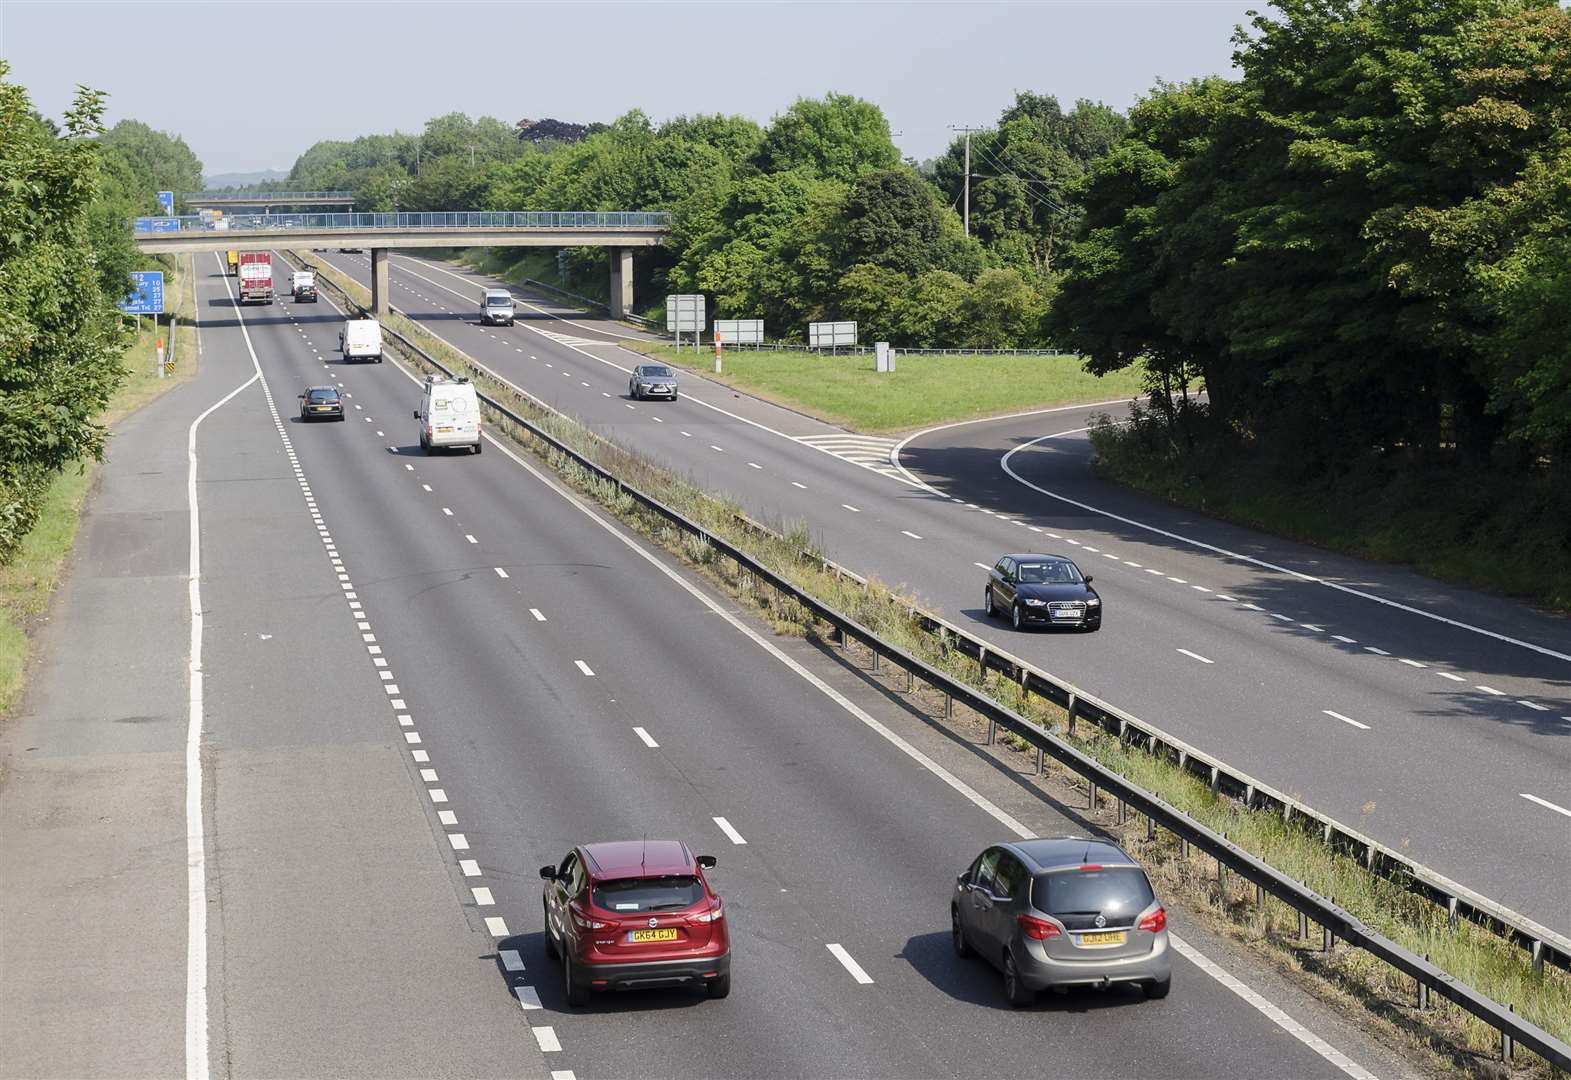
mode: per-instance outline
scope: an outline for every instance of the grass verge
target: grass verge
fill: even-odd
[[[1506,1005],[1563,1041],[1571,1037],[1571,976],[1550,967],[1536,975],[1523,951],[1468,922],[1451,931],[1441,910],[1323,845],[1315,835],[1216,793],[1177,766],[1083,725],[1070,733],[1064,711],[993,672],[979,678],[976,662],[928,633],[909,615],[917,599],[871,580],[866,586],[828,571],[810,548],[807,523],[771,523],[763,532],[746,521],[735,501],[711,494],[565,417],[541,409],[489,377],[463,354],[395,313],[387,322],[444,364],[467,372],[484,390],[629,485],[653,495],[709,532],[746,551],[799,588],[952,677],[980,689],[1304,884],[1481,992]],[[1143,819],[1119,823],[1116,808],[1104,802],[1082,815],[1138,855],[1167,897],[1181,899],[1202,921],[1302,977],[1300,982],[1436,1068],[1492,1077],[1501,1074],[1493,1030],[1436,997],[1430,1010],[1418,1011],[1414,986],[1366,953],[1342,945],[1327,953],[1298,935],[1296,912],[1271,899],[1256,909],[1252,889],[1235,877],[1219,884],[1215,861],[1195,853],[1185,859],[1175,838],[1161,832],[1147,841]],[[829,642],[829,633],[797,601],[764,585],[699,537],[678,529],[525,430],[498,416],[490,425],[548,464],[560,477],[717,584],[779,632]],[[942,697],[918,688],[911,703],[935,721],[971,730],[986,723],[959,705],[946,721]],[[1064,802],[1052,789],[1090,796],[1086,783],[1049,761],[1043,795]],[[1550,1075],[1545,1062],[1520,1051],[1514,1075]],[[363,304],[367,291],[329,269],[327,279]],[[1021,754],[1018,772],[1035,780],[1024,742],[1006,735],[1003,743]]]
[[[1094,429],[1095,468],[1103,477],[1142,492],[1241,525],[1360,558],[1405,565],[1440,580],[1526,599],[1561,613],[1571,614],[1571,475],[1556,477],[1501,473],[1483,465],[1417,465],[1372,461],[1332,476],[1302,478],[1219,435],[1216,446],[1182,453],[1153,418],[1136,426]]]
[[[1140,393],[1142,374],[1136,367],[1100,378],[1084,372],[1080,358],[994,355],[919,356],[898,355],[895,373],[878,374],[872,354],[835,356],[796,351],[732,350],[723,352],[723,374],[713,375],[713,351],[681,349],[662,343],[627,342],[629,346],[659,360],[694,371],[738,389],[839,426],[870,433],[887,433],[1044,407],[1130,398]]]
[[[81,508],[95,476],[98,463],[85,460],[59,474],[45,494],[38,519],[21,544],[14,558],[0,568],[0,716],[9,715],[24,689],[27,663],[31,652],[30,626],[47,608],[79,526]],[[187,321],[195,310],[188,259],[178,266],[168,294],[179,294],[179,363],[173,377],[159,380],[153,354],[157,335],[150,327],[145,327],[124,355],[128,377],[111,399],[99,422],[110,426],[190,376],[195,357],[194,336]]]

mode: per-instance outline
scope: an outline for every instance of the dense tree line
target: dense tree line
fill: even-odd
[[[959,144],[927,173],[900,159],[881,109],[855,97],[831,94],[797,102],[765,126],[734,115],[683,116],[658,124],[636,109],[608,124],[588,124],[570,141],[543,137],[541,124],[520,121],[509,145],[501,121],[453,114],[430,121],[421,135],[371,135],[313,146],[295,164],[290,185],[306,188],[353,188],[361,209],[666,210],[674,216],[672,243],[638,262],[638,295],[653,301],[668,291],[703,291],[720,317],[763,317],[771,337],[801,339],[811,319],[857,319],[865,339],[881,338],[903,345],[1035,346],[1044,343],[1043,315],[1053,288],[1056,251],[1079,218],[1068,188],[1122,133],[1122,118],[1105,107],[1083,102],[1066,115],[1052,98],[1022,93],[974,147],[978,161],[987,156],[989,174],[973,184],[973,238],[962,236],[958,184],[963,181]],[[579,277],[597,282],[604,277],[604,252],[584,248],[568,260]]]
[[[124,376],[120,357],[129,341],[112,306],[128,292],[128,272],[140,263],[131,241],[131,214],[156,211],[155,191],[200,177],[200,164],[182,159],[184,144],[128,121],[105,133],[103,94],[81,89],[60,128],[34,111],[25,89],[6,80],[8,65],[0,60],[0,563],[10,558],[34,522],[44,492],[56,474],[79,460],[102,455],[105,433],[97,418]]]
[[[1073,189],[1086,217],[1048,320],[1051,334],[1105,372],[1140,360],[1153,375],[1157,413],[1129,437],[1104,436],[1107,452],[1143,453],[1151,476],[1184,474],[1200,497],[1227,498],[1226,484],[1329,485],[1394,501],[1392,484],[1428,476],[1408,489],[1415,502],[1445,496],[1466,532],[1508,520],[1554,538],[1542,556],[1557,560],[1571,588],[1571,116],[1571,13],[1551,0],[1280,0],[1273,18],[1259,17],[1236,41],[1242,78],[1161,87],[1131,112],[1129,134]]]

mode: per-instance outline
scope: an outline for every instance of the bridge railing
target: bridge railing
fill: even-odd
[[[263,201],[285,204],[292,200],[331,200],[352,203],[355,197],[355,192],[342,190],[326,191],[236,191],[211,190],[182,194],[181,199],[187,202],[200,201]]]
[[[199,216],[169,217],[145,217],[136,219],[133,230],[139,235],[159,233],[210,233],[216,231],[322,230],[389,229],[524,229],[533,228],[566,229],[669,228],[670,216],[667,212],[617,212],[595,211],[552,212],[536,211],[469,211],[459,212],[230,214],[220,220],[224,225],[206,221]]]

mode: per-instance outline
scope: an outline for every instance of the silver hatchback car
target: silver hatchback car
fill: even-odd
[[[1169,945],[1165,913],[1141,867],[1115,844],[1082,837],[1057,837],[1008,842],[987,848],[958,879],[951,905],[953,947],[960,958],[980,954],[1002,970],[1006,997],[1013,1006],[1028,1005],[1040,990],[1051,987],[1092,986],[1137,983],[1149,998],[1166,997],[1171,983]]]

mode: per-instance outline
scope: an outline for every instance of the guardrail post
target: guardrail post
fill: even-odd
[[[1544,963],[1543,948],[1544,944],[1542,940],[1535,939],[1532,943],[1531,950],[1531,961],[1535,976],[1540,978],[1543,974]]]
[[[952,719],[954,714],[954,699],[951,694],[945,693],[945,715],[946,719]]]
[[[878,673],[880,669],[880,652],[875,648],[871,650],[872,652],[872,663],[871,665],[873,673]]]
[[[1127,809],[1125,801],[1121,797],[1117,800],[1118,818],[1118,823],[1122,826],[1126,821],[1126,815]]]
[[[1155,819],[1148,814],[1147,819],[1146,837],[1148,841],[1154,841],[1156,834],[1156,826]]]
[[[1309,920],[1307,914],[1302,911],[1298,911],[1298,936],[1299,940],[1307,940],[1309,932]]]
[[[987,740],[987,745],[993,745],[996,737],[997,724],[996,719],[990,717],[989,720]]]
[[[1188,838],[1180,838],[1180,853],[1181,859],[1187,861],[1189,857],[1190,844]]]
[[[1458,898],[1454,896],[1448,898],[1448,928],[1453,931],[1457,930],[1458,920]]]
[[[1504,1063],[1511,1063],[1513,1055],[1513,1041],[1510,1035],[1503,1030],[1501,1033],[1501,1058]],[[1514,1004],[1508,1004],[1508,1010],[1514,1014]]]
[[[1219,768],[1213,765],[1210,771],[1210,789],[1213,794],[1217,793],[1219,789]]]
[[[1067,708],[1067,732],[1069,736],[1074,736],[1079,703],[1077,695],[1070,693]]]
[[[1255,888],[1255,906],[1257,914],[1263,913],[1265,898],[1265,894],[1263,885],[1257,882]]]
[[[1217,875],[1218,897],[1219,902],[1225,909],[1227,902],[1227,866],[1218,858],[1217,865]]]
[[[1045,752],[1042,746],[1038,746],[1036,750],[1036,756],[1035,771],[1037,776],[1043,775],[1045,763]],[[1541,964],[1539,970],[1541,973]]]
[[[1093,781],[1089,783],[1089,796],[1088,809],[1093,813],[1097,810],[1098,796],[1098,785]]]
[[[906,691],[908,694],[914,692],[914,673],[909,667],[906,671]]]
[[[978,657],[979,663],[979,675],[985,684],[985,679],[987,668],[987,649],[985,645],[979,647],[979,653]]]
[[[1429,996],[1430,992],[1427,983],[1421,978],[1417,979],[1418,989],[1418,1008],[1420,1011],[1427,1010],[1429,1006]],[[1429,961],[1429,954],[1425,954],[1424,959],[1427,964]]]

